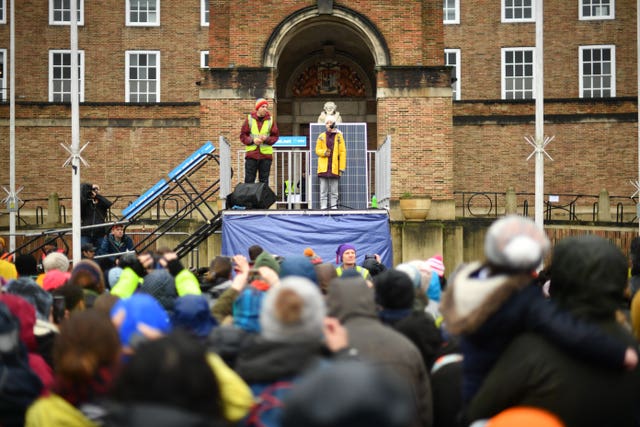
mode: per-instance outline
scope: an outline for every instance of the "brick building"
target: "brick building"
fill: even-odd
[[[196,0],[172,1],[106,0],[95,2],[79,0],[79,39],[81,78],[81,144],[91,141],[83,155],[91,166],[82,170],[82,180],[98,182],[109,194],[139,194],[204,142],[222,135],[238,146],[237,137],[243,118],[258,97],[270,98],[282,135],[307,135],[327,99],[337,103],[344,122],[367,122],[369,149],[374,149],[389,134],[392,139],[392,198],[406,191],[433,196],[436,217],[451,218],[455,215],[456,193],[470,191],[504,192],[509,186],[522,193],[534,191],[534,161],[525,161],[532,150],[522,137],[534,134],[533,67],[535,0],[500,0],[379,0],[371,1],[289,0],[254,2],[243,0]],[[545,134],[556,136],[548,150],[554,160],[545,162],[545,192],[595,194],[604,187],[613,195],[628,196],[635,190],[628,182],[638,177],[635,0],[573,0],[545,3]],[[16,81],[16,184],[25,187],[22,198],[46,197],[51,191],[70,196],[70,171],[61,167],[68,155],[59,144],[70,144],[69,71],[69,2],[19,0],[15,10]],[[0,184],[9,184],[9,121],[8,90],[3,90],[0,114]],[[8,88],[9,0],[0,0],[0,53],[3,88]],[[458,78],[452,89],[451,76]]]

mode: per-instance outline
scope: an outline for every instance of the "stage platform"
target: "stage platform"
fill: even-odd
[[[259,245],[272,254],[281,256],[302,255],[305,248],[310,247],[326,262],[336,263],[336,248],[343,243],[350,243],[357,248],[357,264],[361,265],[366,254],[379,254],[383,264],[391,268],[393,258],[388,211],[380,209],[358,210],[223,210],[222,215],[222,255],[229,256],[240,254],[247,256],[247,249],[253,245]]]

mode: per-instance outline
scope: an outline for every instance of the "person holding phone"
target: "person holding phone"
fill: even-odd
[[[336,120],[334,116],[330,115],[325,118],[326,131],[320,134],[316,142],[315,152],[318,157],[318,167],[317,171],[320,185],[320,209],[337,209],[338,205],[339,189],[339,179],[346,169],[347,154],[346,153],[346,144],[342,132],[336,128]]]

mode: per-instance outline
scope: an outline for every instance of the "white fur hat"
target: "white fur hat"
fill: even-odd
[[[293,342],[320,341],[323,336],[323,325],[326,309],[323,297],[317,285],[306,278],[298,276],[288,276],[282,280],[278,286],[271,287],[264,298],[260,315],[261,335],[268,340],[284,342]]]
[[[515,215],[509,215],[493,223],[488,230],[485,240],[485,255],[488,261],[494,265],[510,269],[527,271],[536,268],[542,261],[549,251],[550,243],[545,233],[529,218]]]
[[[63,272],[67,272],[69,270],[70,262],[68,258],[63,254],[59,252],[50,252],[44,259],[42,263],[45,272],[52,270],[58,270]]]

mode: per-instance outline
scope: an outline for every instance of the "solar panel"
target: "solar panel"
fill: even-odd
[[[207,159],[207,155],[213,152],[215,148],[211,142],[208,141],[191,155],[184,160],[183,162],[168,173],[168,177],[172,180],[177,180],[184,176],[191,170],[201,163],[203,160]]]
[[[345,173],[341,176],[339,184],[339,192],[338,209],[367,209],[368,204],[367,193],[368,174],[366,153],[367,147],[367,140],[366,123],[341,123],[336,125],[337,129],[341,131],[345,140],[347,152],[347,168]],[[326,129],[324,124],[310,123],[311,179],[311,193],[312,209],[320,209],[319,192],[319,181],[317,175],[318,158],[315,152],[316,139]]]
[[[162,179],[144,193],[123,210],[122,214],[123,218],[128,219],[132,218],[140,213],[167,191],[171,192],[175,187],[170,188],[169,183],[164,179]],[[208,141],[183,161],[176,167],[168,173],[168,177],[173,183],[184,178],[195,169],[204,161],[208,159],[210,154],[216,149],[210,141]]]
[[[133,202],[122,211],[122,217],[125,219],[131,219],[135,215],[136,215],[149,205],[153,201],[157,198],[168,189],[168,183],[163,178],[154,185]]]

